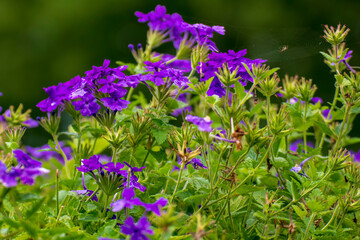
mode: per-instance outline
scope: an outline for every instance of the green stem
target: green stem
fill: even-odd
[[[213,178],[212,181],[212,186],[215,182],[215,179],[218,172],[221,160],[221,157],[222,155],[225,151],[228,145],[228,143],[220,153],[218,159],[217,163],[218,162]]]
[[[106,195],[104,208],[103,213],[103,217],[105,218],[106,217],[106,213],[109,200],[110,195],[109,197],[109,195]]]
[[[178,177],[178,178],[173,194],[171,198],[170,203],[171,204],[174,198],[176,193],[179,186],[180,180],[181,182],[181,177],[183,170],[185,166],[185,162],[182,162],[180,170]]]
[[[64,208],[64,206],[61,206],[61,207],[57,216],[56,225],[58,224],[61,214]]]
[[[338,209],[340,205],[339,202],[334,210],[331,218],[328,222],[321,230],[322,231],[326,229],[331,223],[335,218],[335,216],[338,214],[336,214]]]
[[[97,187],[97,188],[89,197],[85,202],[85,203],[89,201],[100,189],[100,187]]]
[[[66,156],[66,155],[63,150],[60,146],[59,141],[58,143],[58,139],[56,135],[57,134],[53,134],[53,138],[56,145],[57,149],[59,153],[63,158],[65,162],[65,164],[68,160]]]
[[[306,102],[305,101],[304,110],[303,125],[304,129],[303,131],[304,145],[304,149],[306,155],[307,153],[307,138],[306,133],[307,135],[306,121],[307,107],[308,103]]]
[[[267,99],[267,110],[266,114],[267,116],[266,115],[267,120],[268,132],[268,136],[270,136],[270,97],[268,94]]]
[[[337,97],[339,93],[339,86],[340,85],[336,84],[336,89],[334,97],[331,108],[330,109],[329,113],[326,119],[327,123],[328,122],[333,111],[337,102]],[[319,147],[322,148],[326,134],[324,133],[323,132],[319,145]]]
[[[336,142],[333,152],[336,153],[337,150],[339,146],[339,144],[341,141],[344,133],[343,131],[345,124],[347,124],[348,119],[350,110],[351,108],[351,104],[348,103],[346,106],[345,114],[344,119],[342,122],[341,127],[339,133],[339,135]]]
[[[310,229],[311,224],[313,223],[316,215],[316,213],[312,213],[311,218],[310,216],[309,222],[306,229],[305,234],[303,239],[304,239],[306,240],[308,236]]]
[[[59,171],[57,168],[56,173],[56,204],[57,214],[59,214]]]
[[[113,147],[112,156],[112,162],[115,163],[116,162],[117,154],[117,149]]]
[[[253,84],[248,92],[243,99],[239,105],[238,109],[242,107],[247,100],[249,96],[255,88],[256,86],[256,85],[254,82]]]
[[[130,87],[128,94],[126,98],[126,101],[130,101],[131,98],[134,91],[134,88],[132,87]]]
[[[273,145],[275,140],[275,135],[272,139],[266,152],[261,160],[254,170],[253,169],[252,173],[249,173],[247,177],[231,191],[231,195],[233,193],[244,184],[247,180],[249,178],[252,176],[253,176],[254,172],[259,168],[266,158],[270,151]],[[206,206],[209,206],[225,198],[226,198],[227,194],[221,197],[214,201],[209,204],[209,202],[214,193],[214,191],[219,183],[220,179],[219,178],[216,184],[211,191],[209,196],[205,202],[201,205],[201,207],[194,215],[199,212],[203,210]],[[239,158],[237,165],[241,162],[239,161],[246,156],[250,149],[249,147],[246,152],[242,154]],[[236,167],[234,167],[231,172],[230,172],[226,178],[232,174]]]

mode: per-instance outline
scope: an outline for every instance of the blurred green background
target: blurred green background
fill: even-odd
[[[138,23],[134,11],[150,12],[158,4],[166,5],[169,13],[178,12],[188,23],[203,23],[209,25],[223,25],[227,31],[225,36],[216,35],[215,40],[220,51],[248,49],[248,57],[267,59],[270,66],[282,68],[279,72],[281,76],[287,73],[291,75],[297,74],[312,79],[318,86],[317,96],[321,97],[326,101],[331,101],[334,90],[334,80],[318,51],[325,51],[329,46],[322,37],[322,26],[326,24],[335,26],[339,23],[346,24],[351,30],[347,39],[348,47],[354,50],[352,65],[360,61],[358,53],[360,49],[360,23],[358,16],[360,1],[318,0],[304,0],[300,1],[284,0],[185,0],[179,1],[116,0],[0,0],[0,69],[1,77],[0,91],[3,95],[0,99],[0,105],[5,109],[11,105],[17,106],[22,102],[26,108],[33,108],[32,117],[44,115],[34,106],[46,96],[42,88],[68,80],[77,75],[82,75],[94,65],[101,65],[104,59],[110,59],[114,68],[116,60],[132,61],[132,57],[127,47],[129,43],[146,43],[147,24]],[[30,130],[24,142],[33,145],[46,141],[47,135],[40,130]],[[360,133],[360,127],[355,126],[353,133]],[[174,51],[169,43],[168,50]]]

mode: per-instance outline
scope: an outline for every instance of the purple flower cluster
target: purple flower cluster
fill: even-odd
[[[148,73],[140,77],[143,81],[148,80],[152,81],[152,82],[157,86],[168,84],[173,84],[178,87],[185,87],[190,82],[188,78],[184,76],[184,72],[187,70],[181,70],[174,68],[162,61],[155,62],[153,63],[149,61],[145,61],[144,63]],[[164,79],[168,80],[165,83]]]
[[[134,206],[143,206],[148,213],[150,211],[159,216],[161,215],[161,208],[167,206],[168,200],[162,197],[153,203],[146,203],[142,202],[139,198],[135,198],[135,192],[133,188],[125,188],[122,193],[122,199],[116,201],[111,204],[112,210],[114,212],[118,212],[124,209],[133,209]],[[131,235],[131,239],[148,239],[146,234],[153,234],[150,223],[148,222],[145,213],[136,224],[131,216],[126,219],[121,227],[121,232],[127,235]]]
[[[1,160],[0,163],[0,182],[7,188],[16,186],[18,183],[18,178],[23,184],[32,185],[35,183],[35,177],[46,174],[50,171],[49,170],[42,168],[42,163],[33,159],[28,155],[21,150],[16,150],[13,152],[16,159],[17,159],[18,165],[9,169],[7,167]]]
[[[197,158],[193,158],[193,159],[185,164],[184,169],[187,169],[187,165],[191,164],[192,165],[194,169],[198,169],[200,168],[207,169],[207,167],[203,164],[202,164],[201,160]],[[177,166],[174,166],[172,170],[172,172],[174,171],[178,171],[181,169]],[[177,157],[177,161],[180,166],[181,164],[181,159],[178,155]]]
[[[197,126],[199,130],[205,132],[210,132],[214,130],[211,127],[212,122],[209,117],[202,118],[197,116],[189,115],[187,115],[185,119],[186,120],[190,122],[191,122]]]
[[[131,236],[130,240],[147,240],[151,239],[146,235],[153,235],[154,233],[152,229],[151,230],[151,225],[148,221],[145,215],[140,218],[138,222],[136,224],[132,216],[128,217],[124,222],[124,225],[121,226],[121,232],[126,235],[130,235]]]
[[[45,88],[44,89],[49,96],[48,98],[41,101],[37,106],[44,112],[51,112],[55,110],[59,107],[62,108],[65,102],[72,102],[73,105],[76,111],[80,111],[83,116],[90,116],[98,113],[102,105],[105,107],[114,111],[120,111],[125,108],[126,108],[129,103],[128,101],[121,99],[126,95],[127,91],[124,87],[136,87],[139,82],[132,76],[127,76],[122,72],[127,69],[127,66],[122,66],[115,68],[109,68],[110,61],[106,59],[101,67],[93,66],[92,70],[85,72],[85,77],[77,76],[67,82]]]
[[[220,26],[212,26],[212,27],[199,23],[195,24],[191,24],[184,22],[181,16],[177,13],[171,14],[167,14],[165,6],[158,5],[155,10],[148,13],[136,12],[135,15],[139,18],[138,21],[141,22],[147,22],[151,30],[161,32],[164,38],[163,42],[172,41],[175,48],[179,48],[182,41],[186,41],[186,45],[192,46],[196,43],[200,45],[208,47],[209,50],[214,51],[218,51],[218,50],[214,42],[209,39],[213,38],[214,32],[224,35],[225,33],[224,27]]]
[[[138,189],[143,192],[146,190],[146,187],[142,185],[138,182],[138,178],[135,176],[134,172],[138,172],[142,171],[145,167],[140,168],[132,167],[127,163],[123,164],[118,162],[118,163],[109,162],[103,163],[100,161],[101,155],[99,154],[93,156],[88,159],[83,159],[81,167],[77,167],[78,171],[85,173],[87,172],[98,182],[96,183],[101,183],[100,179],[101,179],[105,176],[110,177],[111,175],[111,179],[115,179],[122,184],[121,186],[126,187],[129,183],[129,187]],[[128,171],[123,167],[128,166],[130,170],[130,175]],[[105,184],[111,184],[110,182]],[[96,173],[97,170],[97,175]],[[118,183],[113,183],[116,184]]]
[[[161,210],[160,212],[161,207],[165,207],[167,205],[168,201],[167,199],[163,198],[163,197],[159,199],[154,203],[146,203],[142,202],[139,198],[134,198],[135,196],[135,192],[133,188],[124,188],[123,192],[122,193],[122,199],[116,201],[111,204],[112,210],[114,212],[118,212],[126,208],[129,209],[133,209],[134,206],[140,206],[144,207],[146,211],[150,211],[154,213],[159,216],[161,215]]]
[[[65,164],[63,157],[58,153],[52,150],[51,149],[48,144],[45,144],[45,145],[38,147],[34,147],[26,146],[25,148],[27,153],[28,153],[33,157],[37,159],[39,159],[47,161],[53,158],[57,159],[60,163]],[[64,152],[68,160],[70,160],[72,157],[71,152],[72,154],[72,150],[71,147],[66,147],[63,142],[59,142],[61,148]]]
[[[253,80],[246,70],[246,69],[243,65],[243,63],[247,65],[251,70],[251,65],[258,65],[266,62],[266,60],[258,59],[252,60],[244,57],[247,53],[246,49],[237,52],[230,50],[226,53],[218,53],[214,52],[209,54],[207,63],[201,62],[197,68],[197,70],[201,77],[201,81],[205,81],[211,78],[213,78],[207,93],[209,96],[216,95],[222,98],[226,93],[224,86],[217,77],[216,73],[219,73],[219,68],[222,68],[225,63],[231,72],[235,71],[237,68],[237,77],[241,78],[239,80],[242,85],[246,86],[248,81],[253,81]]]

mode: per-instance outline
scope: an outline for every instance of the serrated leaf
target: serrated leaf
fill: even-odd
[[[274,167],[278,168],[283,167],[288,167],[289,165],[289,163],[285,158],[281,157],[276,157],[273,159],[273,163]]]
[[[90,202],[86,202],[88,203],[83,204],[83,206],[86,211],[86,212],[90,212],[96,210],[97,210],[97,206],[94,204]]]
[[[306,215],[307,215],[307,211],[303,210],[299,207],[296,205],[292,205],[292,207],[295,211],[298,216],[303,220]]]
[[[161,145],[167,138],[168,134],[168,132],[164,131],[154,128],[152,128],[151,131],[157,143]]]
[[[321,211],[325,209],[325,205],[322,203],[316,200],[310,200],[306,202],[306,203],[308,207],[311,211],[312,212],[317,212]]]
[[[327,135],[332,136],[334,137],[335,135],[333,131],[328,127],[328,125],[323,122],[319,121],[314,121],[315,125],[317,125],[320,129],[321,127],[321,130],[327,134]]]
[[[187,179],[187,180],[191,186],[192,185],[196,190],[198,190],[202,188],[209,189],[209,183],[208,179],[202,178],[204,177],[193,176]]]

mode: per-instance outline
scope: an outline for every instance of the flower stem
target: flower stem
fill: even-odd
[[[109,200],[109,198],[110,196],[106,194],[105,203],[103,213],[103,214],[104,219],[106,217],[106,213]]]
[[[131,101],[130,100],[134,91],[134,88],[132,87],[130,87],[128,94],[126,98],[127,101]]]
[[[326,121],[329,121],[331,115],[334,109],[337,102],[337,97],[339,93],[339,86],[340,85],[336,84],[336,88],[334,97],[331,108],[330,109],[330,110],[326,119]],[[319,147],[322,148],[326,134],[324,133],[323,132],[319,145]]]
[[[304,129],[303,131],[304,145],[304,149],[306,155],[307,153],[307,138],[306,133],[307,135],[306,120],[307,108],[308,104],[309,103],[305,102],[304,109],[303,125]]]
[[[316,213],[312,213],[311,218],[310,216],[309,222],[306,229],[304,236],[303,240],[304,239],[307,239],[310,229],[310,227],[314,220],[316,215]]]
[[[56,169],[56,204],[57,214],[59,214],[59,171],[60,170]]]
[[[350,110],[351,108],[351,104],[348,103],[346,106],[345,114],[344,119],[342,122],[341,127],[339,133],[339,135],[336,142],[335,146],[333,150],[334,154],[336,152],[339,146],[340,141],[341,142],[344,132],[343,132],[345,124],[347,124],[348,119]]]
[[[185,166],[185,162],[182,162],[180,171],[178,177],[178,178],[173,194],[171,198],[170,203],[171,204],[174,198],[176,193],[179,186],[180,180],[181,182],[181,177],[183,170]]]

